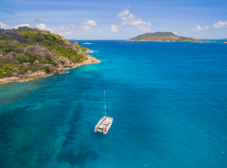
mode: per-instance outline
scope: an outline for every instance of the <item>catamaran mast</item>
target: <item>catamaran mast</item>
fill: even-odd
[[[113,117],[112,119],[109,115],[108,117],[108,111],[106,99],[105,93],[105,89],[104,91],[104,96],[105,106],[102,108],[105,108],[105,116],[99,120],[99,121],[95,127],[94,132],[98,132],[96,131],[103,133],[103,134],[107,134],[107,133],[111,126],[113,121]]]
[[[107,110],[106,103],[105,90],[104,91],[104,95],[105,105],[104,109],[105,107],[105,118],[106,116],[106,112]]]

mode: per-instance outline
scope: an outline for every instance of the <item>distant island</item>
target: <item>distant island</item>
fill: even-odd
[[[90,50],[80,45],[76,42],[72,43],[68,42],[65,38],[59,35],[48,32],[50,31],[41,30],[37,28],[20,27],[17,29],[0,29],[0,85],[16,81],[24,81],[28,80],[47,76],[52,75],[58,73],[58,74],[62,73],[64,68],[73,68],[79,65],[95,63],[99,63],[100,61],[85,53],[90,51]]]
[[[223,39],[218,39],[221,40],[227,40],[227,38],[221,38]]]
[[[189,41],[196,42],[211,42],[209,41],[203,41],[192,38],[189,38],[176,35],[174,33],[170,32],[157,32],[153,33],[148,33],[137,36],[128,40],[129,41],[150,41],[167,42],[191,42]]]

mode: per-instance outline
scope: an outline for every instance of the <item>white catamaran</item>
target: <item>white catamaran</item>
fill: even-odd
[[[96,131],[103,133],[103,134],[107,134],[107,133],[111,126],[113,121],[113,120],[114,119],[107,115],[108,112],[106,104],[105,89],[104,92],[105,106],[102,108],[105,108],[105,116],[99,120],[99,121],[95,127],[94,132],[98,132]]]

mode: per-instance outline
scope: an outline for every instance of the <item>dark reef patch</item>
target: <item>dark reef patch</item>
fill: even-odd
[[[83,104],[78,102],[76,110],[73,113],[70,123],[69,122],[70,128],[68,132],[67,132],[65,136],[65,140],[62,143],[62,148],[58,157],[58,161],[61,162],[67,162],[71,164],[73,166],[77,166],[75,165],[81,166],[85,164],[88,159],[94,160],[97,159],[98,155],[93,151],[89,145],[83,144],[78,147],[76,142],[75,144],[75,142],[78,135],[77,132],[77,123],[78,125],[80,118],[81,120],[81,115],[83,112]]]

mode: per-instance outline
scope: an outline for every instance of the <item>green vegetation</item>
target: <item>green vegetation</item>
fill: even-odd
[[[45,58],[47,59],[43,59],[39,58],[39,61],[44,63],[47,64],[53,64],[55,67],[56,65],[55,61],[52,60],[50,56],[48,57]]]
[[[0,50],[2,50],[3,54],[4,55],[5,55],[9,52],[14,51],[12,52],[23,53],[23,49],[22,51],[21,47],[25,47],[29,45],[28,44],[22,43],[20,43],[16,41],[11,37],[13,36],[5,35],[0,33]]]
[[[28,62],[27,58],[22,56],[23,57],[18,56],[17,58],[16,56],[16,61],[21,64],[24,63]]]
[[[24,67],[20,69],[21,74],[22,73],[26,73],[29,69],[25,67]]]
[[[41,31],[34,31],[33,29],[29,28],[27,29],[25,29],[21,31],[19,30],[17,30],[17,32],[25,37],[26,37],[26,38],[31,44],[35,44],[40,45],[46,47],[50,50],[54,49],[57,46],[62,45],[63,42],[64,41],[58,38],[55,38],[57,37],[49,32],[45,31],[44,32],[43,34]]]
[[[19,46],[10,46],[8,42],[4,42],[6,43],[0,43],[0,48],[3,52],[3,55],[6,55],[8,52],[13,51],[18,53],[22,53],[24,51],[22,50],[21,50]]]
[[[34,71],[33,72],[37,71],[38,67],[37,65],[32,65],[30,68],[30,70]]]
[[[0,78],[6,77],[12,74],[12,72],[16,72],[14,68],[13,69],[12,65],[8,64],[5,64],[4,66],[0,68]]]
[[[29,67],[30,68],[22,67],[20,65],[19,70],[20,72],[18,73],[22,74],[26,73],[28,70],[32,70],[33,72],[37,71],[37,67],[38,69],[37,65],[33,65]]]
[[[73,62],[81,62],[85,60],[86,60],[86,58],[78,54],[77,53],[76,51],[71,48],[67,49],[68,48],[62,48],[60,51],[61,55],[65,57],[69,58],[69,60],[71,60]]]
[[[21,56],[16,57],[16,61],[21,64],[24,63],[30,62],[32,64],[36,61],[34,60],[38,60],[42,63],[49,64],[53,64],[55,67],[56,65],[55,61],[52,60],[50,56],[45,59],[40,58],[35,55],[33,55],[29,53],[24,53],[28,58],[28,60],[25,56],[19,57]]]
[[[86,58],[77,53],[71,48],[68,49],[62,46],[64,42],[65,44],[66,40],[62,40],[60,36],[55,34],[53,34],[47,31],[42,31],[44,32],[38,31],[33,31],[33,29],[29,28],[22,31],[18,30],[17,32],[27,38],[27,40],[32,44],[36,44],[45,47],[50,51],[54,53],[59,54],[68,58],[73,62],[80,62],[86,60]],[[74,44],[76,47],[86,52],[87,48]]]
[[[14,39],[10,36],[2,34],[0,34],[0,40],[6,40],[4,41],[8,40],[6,41],[11,40]]]
[[[28,58],[27,62],[30,62],[32,65],[35,61],[36,60],[39,58],[35,55],[33,55],[29,53],[24,53]]]
[[[40,69],[44,69],[46,73],[50,73],[51,71],[49,67],[47,66],[44,67]]]
[[[2,66],[2,65],[10,63],[12,61],[0,61],[0,66]]]
[[[0,44],[0,50],[4,51],[3,52],[3,55],[6,55],[7,53],[12,51],[18,53],[23,53],[23,50],[20,48],[27,45],[28,44],[21,43],[17,43],[14,45],[12,45],[13,41],[14,40],[7,40],[5,41],[1,41]]]
[[[19,57],[21,56],[16,57],[16,61],[21,64],[24,63],[30,62],[32,65],[35,61],[36,60],[39,58],[35,55],[32,55],[28,53],[24,53],[28,58],[28,59],[24,56]]]
[[[75,43],[74,44],[75,46],[85,52],[85,51],[88,49]]]

